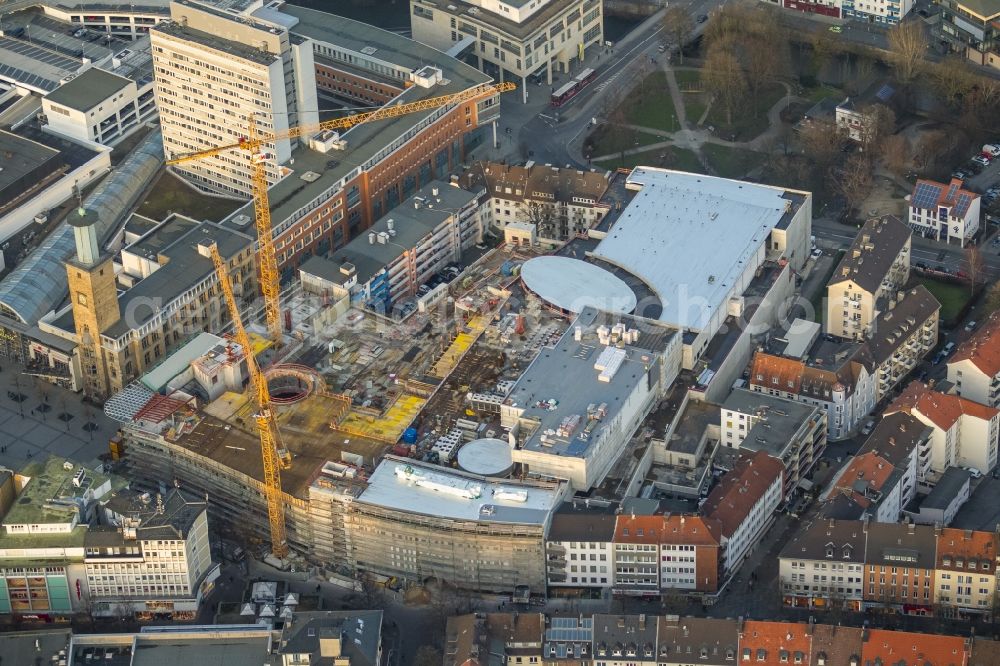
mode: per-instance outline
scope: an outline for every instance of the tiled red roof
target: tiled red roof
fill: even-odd
[[[703,507],[702,514],[719,523],[722,536],[730,537],[742,523],[758,501],[763,497],[767,490],[777,479],[780,485],[784,470],[782,463],[762,450],[750,455],[742,455],[732,471],[724,475],[708,497]]]
[[[915,409],[943,430],[949,430],[964,414],[985,420],[990,420],[1000,413],[998,410],[955,395],[941,393],[933,390],[921,382],[913,381],[907,387],[892,403],[886,412],[901,411],[911,414]]]
[[[808,631],[808,625],[803,623],[762,621],[746,621],[740,636],[737,663],[749,663],[755,666],[788,666],[794,664],[808,665],[811,661],[812,638]]]
[[[969,360],[987,376],[992,377],[1000,373],[1000,312],[995,312],[989,318],[968,340],[959,345],[948,364]]]
[[[965,666],[968,657],[964,639],[957,636],[936,635],[873,629],[862,648],[862,663],[874,664],[877,658],[887,666],[895,666],[902,663],[908,666]]]

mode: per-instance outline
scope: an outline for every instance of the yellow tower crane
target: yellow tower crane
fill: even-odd
[[[266,495],[272,548],[272,553],[281,560],[288,554],[281,486],[279,450],[283,449],[266,379],[258,366],[249,337],[243,324],[237,303],[235,299],[225,260],[220,255],[217,245],[213,242],[210,247],[211,256],[233,323],[235,340],[241,347],[245,358],[256,405],[255,421],[260,441],[264,475],[263,481]]]
[[[517,87],[510,82],[481,86],[454,94],[428,98],[417,102],[389,104],[375,111],[360,113],[317,123],[292,127],[278,132],[259,132],[253,114],[248,118],[248,135],[238,142],[173,157],[165,161],[170,166],[214,156],[227,151],[237,149],[249,152],[251,156],[252,176],[252,188],[256,228],[259,247],[260,280],[269,335],[275,345],[281,346],[282,338],[279,296],[280,284],[270,214],[266,165],[271,156],[265,152],[269,144],[279,140],[301,137],[332,129],[346,129],[359,124],[392,118],[407,114],[474,100],[513,90]]]

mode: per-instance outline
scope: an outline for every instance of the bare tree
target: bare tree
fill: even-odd
[[[813,120],[803,126],[799,138],[806,156],[810,158],[819,169],[826,171],[837,159],[841,155],[841,150],[845,140],[843,134],[834,121]]]
[[[886,166],[890,171],[900,177],[907,172],[911,161],[911,148],[910,143],[906,136],[902,134],[898,134],[887,137],[882,146],[882,155]]]
[[[892,135],[895,130],[896,120],[895,113],[888,107],[882,104],[874,104],[862,110],[863,120],[861,124],[859,138],[862,151],[869,154],[869,159],[873,159],[874,155],[880,152],[882,145],[886,138]]]
[[[907,21],[898,24],[889,30],[888,34],[889,52],[889,61],[894,70],[896,78],[900,84],[907,86],[912,82],[923,66],[927,44],[922,25],[920,21]]]
[[[361,581],[361,590],[366,609],[381,609],[384,605],[384,588],[370,576],[364,576]]]
[[[953,55],[946,58],[934,66],[932,72],[932,78],[935,89],[945,102],[954,106],[973,86],[975,82],[975,76],[963,58],[957,55]]]
[[[970,291],[974,294],[978,285],[982,278],[983,258],[978,247],[973,244],[965,248],[965,255],[964,262],[970,283]]]
[[[438,649],[429,645],[423,645],[418,648],[414,657],[413,666],[440,666],[443,657]]]
[[[984,314],[991,314],[999,310],[1000,310],[1000,281],[994,282],[988,287],[982,306]]]
[[[667,9],[663,17],[662,22],[664,30],[670,37],[672,41],[678,48],[679,63],[683,64],[683,53],[684,47],[693,31],[694,25],[690,12],[681,5],[674,4]]]
[[[716,102],[721,103],[726,111],[727,123],[731,125],[733,112],[746,91],[747,87],[745,76],[739,61],[730,49],[720,46],[713,46],[705,59],[701,75],[703,84],[707,90],[713,94]]]
[[[871,193],[874,183],[870,162],[864,154],[856,154],[847,160],[846,164],[836,173],[835,185],[839,193],[843,195],[848,205],[848,213],[858,210]]]

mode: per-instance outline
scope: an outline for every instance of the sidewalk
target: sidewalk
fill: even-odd
[[[99,455],[108,453],[110,437],[118,430],[118,424],[110,419],[97,407],[83,403],[82,396],[21,373],[21,367],[11,361],[0,362],[0,465],[16,470],[21,469],[26,463],[53,455],[93,467],[100,464]],[[26,397],[20,403],[8,396],[8,392],[19,393]],[[89,431],[83,427],[90,422],[95,430]]]

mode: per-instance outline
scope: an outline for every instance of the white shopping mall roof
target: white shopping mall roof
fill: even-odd
[[[794,203],[781,188],[703,175],[639,166],[629,176],[626,186],[639,191],[594,251],[594,256],[627,270],[644,281],[660,298],[663,308],[660,320],[680,328],[702,330],[728,297],[735,282],[749,263],[763,261],[758,256],[772,229],[783,224]]]
[[[615,313],[631,313],[636,307],[636,296],[625,282],[610,272],[596,265],[577,259],[558,256],[544,256],[530,259],[521,266],[521,277],[526,287],[544,301],[562,310],[577,314],[589,306],[603,311]]]

